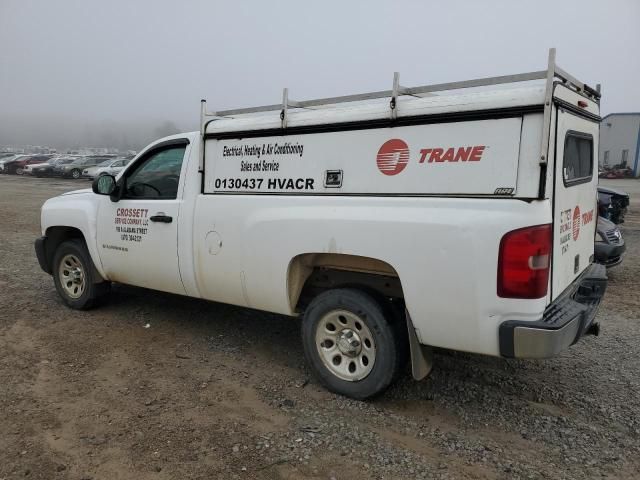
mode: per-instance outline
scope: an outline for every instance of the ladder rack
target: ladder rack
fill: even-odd
[[[288,96],[288,88],[283,88],[282,103],[253,107],[225,110],[213,112],[206,112],[206,100],[201,100],[200,131],[204,137],[207,124],[213,120],[224,118],[233,118],[238,115],[275,111],[280,111],[281,127],[286,130],[289,109],[311,109],[315,107],[384,98],[390,98],[390,119],[397,119],[397,98],[404,95],[411,96],[427,96],[436,92],[539,80],[546,80],[546,85],[544,105],[543,139],[541,149],[541,164],[546,163],[546,154],[548,147],[548,135],[551,118],[551,100],[553,93],[553,86],[556,79],[565,85],[599,103],[600,95],[600,84],[595,89],[580,81],[555,64],[556,49],[552,47],[549,51],[547,69],[533,72],[476,79],[415,87],[405,87],[400,85],[398,72],[394,73],[392,89],[366,93],[300,101],[291,100]]]

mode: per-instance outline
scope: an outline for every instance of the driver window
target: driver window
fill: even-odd
[[[125,192],[125,197],[135,199],[176,199],[179,180],[182,163],[186,147],[184,146],[178,146],[165,149],[151,155],[135,168],[132,174],[126,179]]]

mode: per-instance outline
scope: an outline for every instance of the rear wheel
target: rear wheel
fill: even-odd
[[[81,174],[81,171],[77,169],[73,169],[71,172],[71,176],[73,179],[77,179],[80,178]]]
[[[67,306],[76,309],[88,309],[94,306],[109,290],[110,286],[108,282],[95,283],[95,276],[92,261],[83,241],[78,239],[74,239],[62,243],[55,252],[52,271],[57,292]]]
[[[15,169],[15,173],[18,175],[23,175],[24,173],[24,169],[22,167],[18,167]]]
[[[331,391],[358,399],[364,399],[380,394],[396,379],[405,363],[407,353],[402,332],[407,328],[403,325],[398,325],[394,315],[386,305],[365,292],[354,289],[336,289],[324,292],[316,297],[309,305],[304,315],[302,333],[305,356],[311,369],[320,382]]]

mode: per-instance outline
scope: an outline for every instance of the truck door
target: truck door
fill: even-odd
[[[597,198],[597,159],[599,132],[597,123],[573,114],[558,107],[557,113],[554,194],[554,240],[552,274],[552,299],[560,295],[591,262],[594,251],[594,241],[597,216],[596,202]]]
[[[118,182],[122,191],[121,199],[115,203],[107,196],[101,196],[98,212],[97,233],[98,249],[103,268],[109,279],[123,283],[173,293],[186,294],[180,276],[178,257],[178,218],[181,202],[183,160],[188,152],[189,146],[186,138],[163,143],[151,148],[128,168]]]

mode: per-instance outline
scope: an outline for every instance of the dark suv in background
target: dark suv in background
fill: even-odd
[[[621,231],[617,225],[623,223],[626,212],[630,202],[630,198],[628,193],[602,186],[598,186],[598,218],[596,228],[596,235],[594,247],[595,261],[606,266],[608,268],[618,265],[622,262],[626,247]]]
[[[44,163],[35,165],[30,167],[29,173],[34,176],[39,177],[49,177],[55,175],[55,170],[56,166],[60,166],[74,162],[79,157],[58,157],[50,160]]]
[[[630,197],[628,193],[618,190],[602,186],[598,186],[598,207],[599,215],[607,219],[616,224],[624,223],[624,217],[630,202]]]

